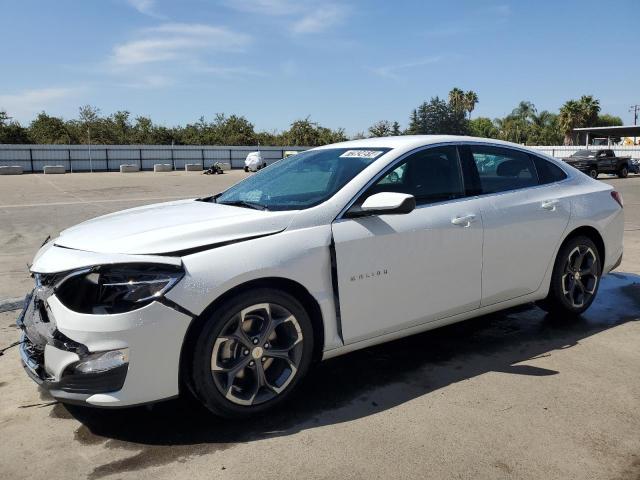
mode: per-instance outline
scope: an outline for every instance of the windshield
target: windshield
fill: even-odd
[[[270,210],[290,210],[310,208],[323,202],[331,197],[365,168],[391,149],[387,148],[377,148],[373,149],[361,148],[335,148],[302,152],[279,161],[235,185],[215,198],[217,203]]]
[[[572,154],[571,157],[577,157],[590,158],[595,157],[595,152],[587,150],[581,150]]]

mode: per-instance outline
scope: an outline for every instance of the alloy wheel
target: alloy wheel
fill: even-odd
[[[567,258],[562,279],[562,289],[565,297],[572,307],[576,308],[580,308],[589,302],[593,296],[596,290],[599,277],[598,264],[597,257],[593,249],[585,245],[579,245],[570,252]]]
[[[211,359],[211,370],[215,385],[226,399],[236,404],[247,406],[260,404],[269,401],[281,393],[291,382],[298,372],[302,358],[303,348],[303,336],[299,322],[291,312],[282,306],[271,303],[261,303],[245,308],[231,317],[222,329],[214,343]]]

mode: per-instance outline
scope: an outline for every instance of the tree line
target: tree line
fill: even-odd
[[[344,130],[326,128],[307,118],[294,121],[288,130],[281,132],[256,132],[254,125],[243,116],[218,114],[209,122],[203,117],[194,123],[184,126],[168,127],[154,123],[151,118],[144,116],[132,117],[129,111],[119,111],[107,116],[102,115],[98,108],[88,105],[80,108],[78,119],[65,120],[42,112],[25,128],[9,118],[6,112],[0,110],[0,143],[23,144],[98,144],[215,145],[253,146],[258,145],[287,146],[318,146],[347,140]]]
[[[528,145],[574,145],[578,139],[572,129],[583,127],[606,126],[617,126],[623,124],[621,117],[601,113],[599,100],[590,95],[583,95],[579,99],[566,101],[556,114],[545,110],[538,112],[534,104],[529,101],[521,101],[509,114],[502,118],[491,119],[486,117],[471,118],[471,114],[479,100],[477,94],[472,91],[465,92],[455,88],[450,91],[447,100],[433,96],[428,102],[424,102],[411,112],[407,129],[401,134],[440,134],[463,135],[498,139]],[[368,131],[369,137],[395,135],[400,131],[397,123],[383,120],[373,124]],[[357,137],[364,138],[366,134],[362,133]]]
[[[5,111],[0,110],[0,143],[25,144],[101,144],[226,145],[250,146],[259,145],[288,146],[318,146],[348,140],[344,129],[331,129],[305,118],[294,121],[287,130],[280,132],[256,131],[254,125],[243,116],[218,114],[208,122],[203,116],[197,121],[184,126],[168,127],[155,123],[147,116],[132,117],[129,111],[120,111],[104,116],[98,108],[87,105],[80,108],[78,118],[67,120],[42,112],[25,127],[10,118]],[[599,100],[590,95],[583,95],[579,99],[566,101],[556,114],[545,110],[538,112],[534,104],[523,100],[505,117],[492,119],[485,117],[471,118],[479,99],[475,92],[453,88],[446,99],[435,97],[422,103],[410,112],[407,129],[402,129],[399,122],[384,120],[374,123],[366,133],[358,133],[353,138],[392,136],[414,134],[441,134],[464,135],[499,139],[527,145],[572,145],[578,141],[572,129],[580,127],[623,125],[620,117],[601,113]]]

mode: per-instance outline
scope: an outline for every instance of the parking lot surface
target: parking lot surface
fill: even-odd
[[[640,178],[606,179],[625,197],[625,257],[617,271],[603,280],[597,300],[581,320],[553,318],[533,306],[525,306],[357,352],[322,363],[307,378],[299,392],[282,408],[257,419],[238,422],[216,419],[186,399],[144,407],[111,411],[64,406],[41,392],[22,370],[15,347],[0,358],[0,478],[142,478],[167,479],[397,478],[640,479],[640,225]],[[183,172],[170,173],[33,175],[0,178],[0,299],[23,296],[32,286],[26,267],[44,239],[71,225],[102,214],[148,203],[208,195],[222,190],[248,174],[236,170],[217,177]],[[0,313],[0,349],[18,339],[14,312]]]

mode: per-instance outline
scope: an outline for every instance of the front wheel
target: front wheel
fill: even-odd
[[[560,314],[579,315],[589,308],[597,293],[602,270],[601,263],[597,247],[589,237],[579,236],[570,239],[562,246],[555,261],[548,295],[546,299],[538,304],[544,309],[552,313]]]
[[[618,176],[621,178],[626,178],[628,175],[629,171],[627,166],[626,165],[622,167],[618,173]]]
[[[591,178],[596,179],[597,179],[599,173],[597,169],[593,168],[594,169],[590,169],[588,173]]]
[[[192,360],[191,386],[198,399],[213,413],[227,417],[246,417],[265,411],[285,400],[308,370],[311,362],[314,343],[311,321],[304,307],[291,295],[282,291],[263,288],[242,293],[219,306],[205,325],[197,341]]]

